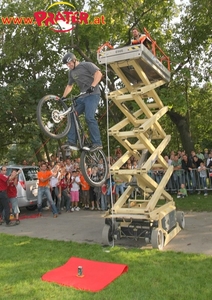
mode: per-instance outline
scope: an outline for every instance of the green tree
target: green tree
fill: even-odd
[[[0,27],[2,36],[1,43],[1,63],[0,67],[1,75],[0,82],[1,88],[0,92],[1,100],[1,104],[4,109],[0,112],[1,127],[0,132],[2,150],[12,144],[16,143],[23,146],[27,143],[34,147],[34,152],[39,160],[40,156],[37,150],[43,141],[41,134],[36,121],[36,109],[39,99],[49,92],[50,88],[56,93],[56,87],[61,86],[63,90],[62,83],[66,75],[61,72],[59,77],[56,70],[61,69],[60,59],[61,55],[58,50],[60,38],[52,31],[41,27],[26,25],[5,25],[2,23]],[[36,10],[41,10],[48,1],[28,1],[24,3],[21,1],[3,1],[1,5],[1,16],[13,16],[15,15],[28,17]],[[52,151],[58,143],[50,143]],[[28,150],[25,155],[32,155]],[[54,83],[57,76],[57,86]]]
[[[165,94],[164,103],[168,104],[173,108],[167,113],[176,126],[181,140],[181,146],[185,149],[187,153],[194,149],[197,144],[204,146],[208,137],[207,132],[212,129],[209,124],[203,120],[207,113],[208,101],[211,97],[211,88],[209,84],[207,91],[203,85],[211,80],[211,73],[210,69],[211,61],[211,45],[212,31],[211,29],[212,21],[211,2],[195,0],[186,5],[186,7],[184,2],[180,7],[182,14],[179,21],[172,26],[172,39],[171,43],[168,47],[172,63],[172,80]],[[199,122],[198,127],[196,122],[197,118]],[[193,107],[199,107],[198,111]],[[201,132],[197,131],[201,126]]]

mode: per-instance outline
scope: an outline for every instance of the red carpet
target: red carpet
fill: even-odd
[[[71,257],[64,265],[48,272],[42,276],[42,280],[55,283],[73,288],[92,292],[96,292],[101,290],[111,283],[114,280],[123,273],[128,271],[128,265],[110,263],[94,261],[73,257]],[[83,270],[83,277],[78,277],[78,266],[82,266]]]
[[[38,213],[30,215],[24,215],[20,214],[19,217],[20,220],[26,219],[37,218],[39,217]]]

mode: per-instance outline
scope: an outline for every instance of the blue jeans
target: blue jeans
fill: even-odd
[[[202,186],[203,187],[205,188],[203,189],[207,189],[207,184],[206,179],[208,178],[204,177],[200,177],[200,182]]]
[[[61,211],[61,197],[57,196],[59,195],[59,190],[57,186],[52,188],[53,190],[51,191],[55,193],[54,194],[56,197],[56,205],[58,213],[62,212]],[[52,196],[52,193],[51,194]]]
[[[66,211],[70,211],[70,205],[71,199],[70,194],[66,188],[64,191],[63,189],[61,193],[62,201],[62,208],[65,204],[66,210]]]
[[[118,194],[122,195],[124,192],[124,188],[125,184],[123,183],[121,184],[117,184],[115,188],[116,192],[116,195],[120,195]]]
[[[186,188],[190,191],[191,191],[195,188],[196,182],[194,182],[194,177],[192,171],[186,171],[185,174],[185,182],[184,182],[186,186]]]
[[[172,175],[174,183],[174,187],[177,192],[179,190],[181,185],[183,182],[182,183],[182,178],[180,173],[176,173],[175,170]]]
[[[0,194],[0,213],[2,213],[2,215],[4,210],[4,216],[6,223],[7,224],[9,224],[10,220],[9,218],[10,214],[9,200],[8,199],[6,191],[1,191]]]
[[[88,126],[90,137],[92,144],[96,144],[100,145],[102,144],[101,140],[100,133],[97,121],[95,118],[95,114],[100,100],[100,95],[96,94],[92,95],[91,93],[89,96],[83,97],[78,98],[76,104],[76,110],[79,116],[80,115],[84,113],[85,113],[85,119]],[[76,144],[77,140],[77,135],[74,121],[73,114],[71,114],[71,126],[70,130],[68,134],[68,141],[69,141]]]
[[[192,185],[192,189],[196,189],[196,181],[195,172],[196,171],[192,170],[191,169],[190,174]]]
[[[51,195],[50,188],[48,187],[38,187],[38,196],[37,200],[38,212],[41,212],[42,208],[42,200],[43,196],[46,196],[49,203],[52,209],[53,214],[58,214],[57,209]]]
[[[107,210],[107,195],[105,194],[101,194],[101,209],[103,210]]]

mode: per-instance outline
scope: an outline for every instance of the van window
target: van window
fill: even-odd
[[[25,176],[26,181],[38,180],[37,179],[37,173],[39,169],[38,167],[31,167],[27,168],[24,168],[22,169]]]
[[[14,168],[11,168],[7,167],[7,171],[6,174],[8,177],[11,173],[13,169]],[[17,167],[17,169],[18,169],[18,168]]]

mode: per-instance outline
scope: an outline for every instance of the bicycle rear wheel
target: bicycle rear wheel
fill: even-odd
[[[56,139],[60,139],[66,136],[71,126],[70,113],[67,115],[62,116],[62,112],[63,114],[68,108],[66,104],[63,101],[59,100],[55,100],[59,98],[58,97],[53,95],[47,95],[40,100],[37,107],[37,118],[38,124],[41,129],[45,134],[51,138]]]
[[[89,185],[96,187],[102,186],[102,185],[106,180],[107,179],[109,170],[108,165],[107,159],[103,151],[101,150],[97,150],[93,152],[87,151],[82,151],[80,159],[80,166],[82,174]],[[97,176],[92,176],[95,172]]]

